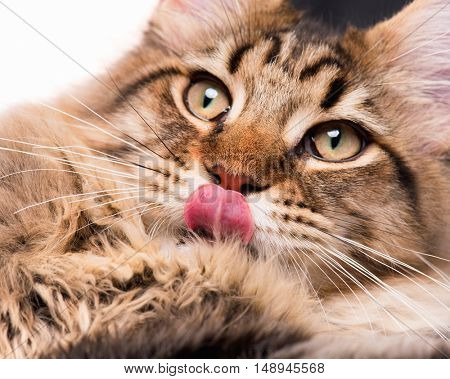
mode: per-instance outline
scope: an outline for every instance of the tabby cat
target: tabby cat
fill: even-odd
[[[20,106],[4,115],[0,122],[0,352],[3,357],[145,358],[160,357],[320,357],[447,357],[450,353],[448,264],[450,205],[450,4],[442,0],[416,0],[394,17],[367,30],[350,29],[340,36],[283,0],[163,0],[159,4],[139,47],[129,53],[105,74],[51,102]]]

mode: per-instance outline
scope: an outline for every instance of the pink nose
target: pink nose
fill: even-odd
[[[249,184],[250,180],[248,177],[240,175],[232,175],[227,173],[223,167],[219,166],[215,166],[210,172],[215,175],[219,181],[219,185],[223,188],[227,190],[232,190],[238,192],[242,192],[242,187]]]
[[[254,227],[253,218],[249,207],[243,195],[238,192],[231,190],[226,190],[214,184],[208,184],[198,188],[190,197],[185,205],[184,214],[184,219],[188,228],[194,231],[203,230],[217,237],[238,236],[246,245],[251,239],[254,232]]]

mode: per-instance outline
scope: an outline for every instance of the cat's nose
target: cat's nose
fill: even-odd
[[[215,183],[220,186],[226,190],[231,190],[245,194],[249,192],[249,187],[252,187],[250,178],[242,175],[234,175],[227,173],[223,167],[219,166],[215,166],[208,170],[214,179]]]

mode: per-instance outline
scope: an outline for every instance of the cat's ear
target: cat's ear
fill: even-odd
[[[369,53],[372,49],[376,54],[370,63],[380,74],[381,83],[390,83],[403,98],[412,98],[414,104],[418,104],[417,109],[411,111],[424,113],[423,122],[417,128],[418,137],[424,138],[424,150],[432,154],[447,155],[450,147],[450,4],[447,0],[415,0],[391,19],[383,22],[368,31],[366,37],[369,44]]]
[[[243,18],[251,12],[260,11],[269,11],[281,6],[287,0],[266,0],[261,2],[254,0],[160,0],[152,18],[151,24],[155,31],[159,31],[159,37],[163,39],[167,44],[179,49],[185,48],[190,49],[198,47],[203,44],[207,47],[208,40],[215,38],[217,41],[217,36],[226,29],[230,29],[235,35],[239,32],[238,28],[243,22]]]
[[[159,0],[159,6],[166,6],[175,9],[184,10],[182,11],[190,12],[194,10],[209,10],[229,8],[235,8],[245,6],[271,7],[278,6],[285,2],[287,0],[267,0],[260,3],[262,4],[257,3],[251,4],[256,0]]]

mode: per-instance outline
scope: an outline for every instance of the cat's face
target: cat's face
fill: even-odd
[[[426,14],[423,7],[437,8],[441,1],[419,2],[392,22],[403,21],[397,34],[389,22],[367,32],[351,31],[339,39],[280,1],[167,1],[162,2],[143,45],[120,64],[113,73],[122,94],[108,103],[109,120],[141,143],[136,150],[111,139],[108,152],[141,165],[141,184],[150,187],[142,190],[141,200],[150,205],[143,216],[153,233],[156,220],[165,232],[179,238],[186,228],[183,216],[186,200],[200,185],[229,180],[225,186],[244,193],[256,228],[249,244],[258,255],[290,261],[296,271],[307,268],[316,283],[332,268],[345,281],[352,275],[364,277],[365,266],[373,272],[386,272],[396,259],[412,264],[420,262],[421,256],[413,251],[435,254],[444,246],[440,238],[448,221],[448,167],[444,158],[449,145],[448,129],[433,120],[449,109],[449,94],[436,85],[417,89],[409,82],[414,72],[421,81],[428,74],[439,75],[439,68],[410,67],[399,57],[420,42],[407,36]]]

